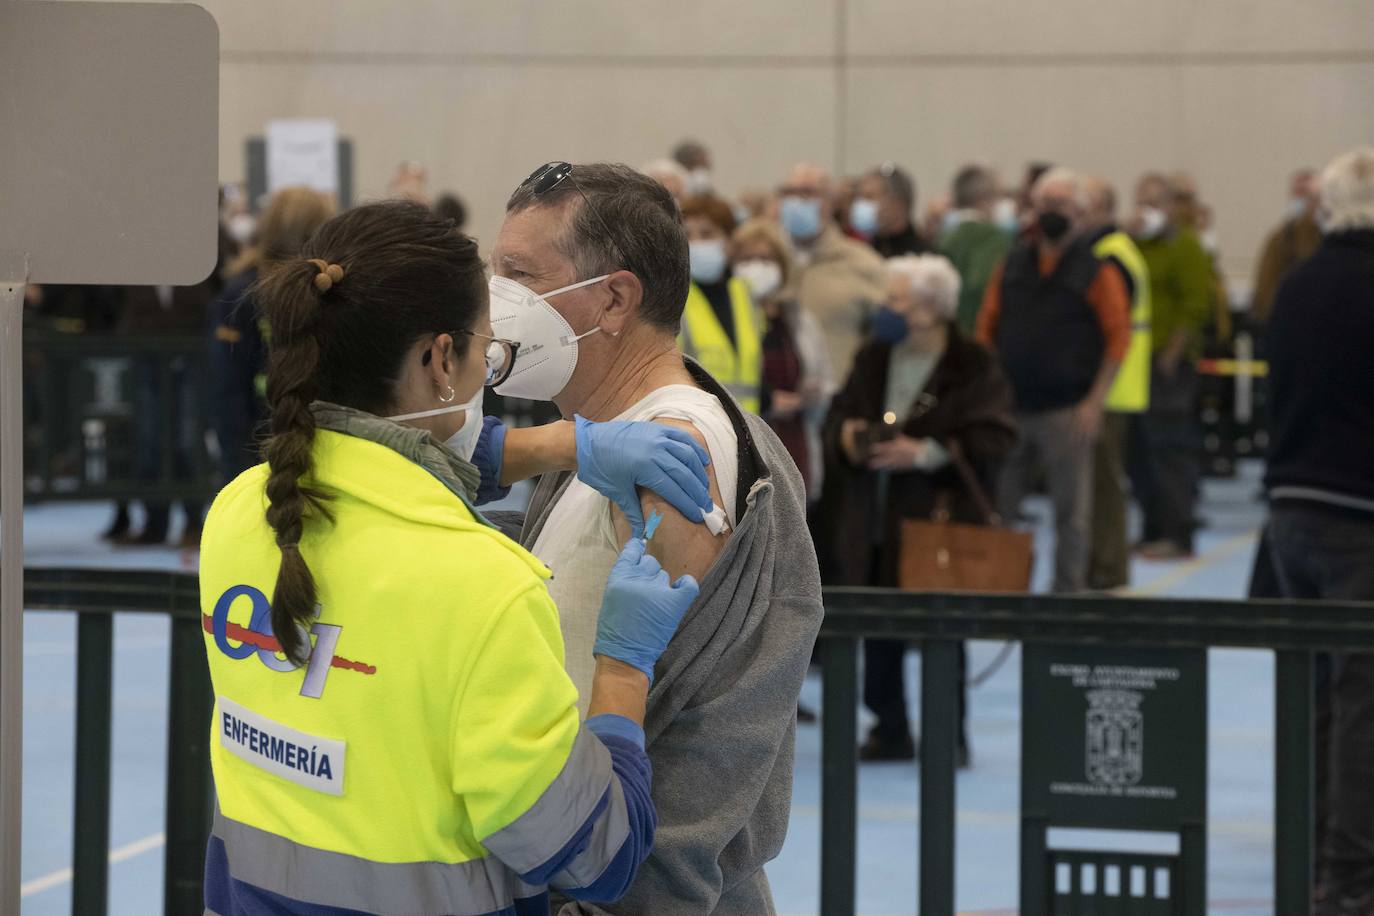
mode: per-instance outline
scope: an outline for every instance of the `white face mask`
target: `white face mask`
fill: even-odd
[[[480,436],[483,424],[483,415],[482,411],[485,387],[479,387],[472,399],[463,405],[465,415],[462,427],[445,442],[446,446],[465,460],[470,462]]]
[[[713,184],[710,170],[704,167],[699,167],[689,171],[686,183],[688,193],[694,195],[704,195],[711,192]]]
[[[1019,227],[1019,221],[1015,201],[1010,198],[999,198],[994,204],[991,211],[991,219],[997,227],[1010,234],[1015,234]]]
[[[772,295],[779,289],[782,279],[781,267],[774,261],[759,259],[738,262],[734,267],[734,273],[747,284],[755,300],[764,299]]]
[[[508,278],[493,276],[489,282],[493,334],[497,337],[518,341],[520,345],[510,377],[495,389],[501,395],[550,402],[565,388],[573,374],[578,358],[578,341],[601,330],[599,325],[580,335],[575,334],[570,324],[547,300],[557,295],[603,281],[611,275],[603,275],[557,289],[541,295]]]
[[[428,410],[386,417],[385,419],[395,422],[403,422],[443,415],[460,411],[465,411],[464,421],[460,429],[445,442],[446,446],[466,460],[470,461],[480,435],[483,417],[482,410],[485,387],[479,386],[474,394],[467,402],[460,404],[447,404],[441,407]]]
[[[251,214],[245,212],[232,215],[226,223],[226,232],[233,240],[241,245],[248,243],[252,236],[256,226],[256,220]]]
[[[1143,207],[1140,212],[1141,222],[1141,238],[1152,239],[1157,237],[1164,231],[1167,221],[1167,216],[1161,209],[1154,207]]]

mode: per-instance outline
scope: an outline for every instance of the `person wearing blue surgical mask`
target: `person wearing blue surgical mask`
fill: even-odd
[[[916,192],[914,180],[904,170],[887,161],[859,178],[855,198],[851,206],[849,218],[850,228],[873,247],[882,258],[929,252],[931,246],[914,225],[913,216],[916,204]]]
[[[678,340],[681,351],[696,360],[735,395],[744,409],[757,414],[760,410],[761,328],[757,308],[746,282],[733,276],[730,269],[731,249],[730,237],[737,225],[732,210],[727,202],[711,195],[697,195],[683,201],[681,209],[688,240],[691,283]]]
[[[834,196],[831,178],[824,168],[811,162],[796,165],[778,190],[780,223],[790,243],[796,268],[785,297],[796,300],[801,310],[815,316],[826,341],[829,361],[838,374],[847,371],[868,327],[868,318],[885,297],[885,279],[882,260],[866,243],[847,237],[828,216]]]

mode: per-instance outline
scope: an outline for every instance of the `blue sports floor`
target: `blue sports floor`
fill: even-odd
[[[1272,845],[1273,660],[1267,652],[1213,651],[1210,658],[1209,911],[1230,916],[1271,915]],[[168,643],[166,622],[125,615],[115,620],[114,779],[110,865],[111,914],[139,916],[160,912]],[[75,633],[73,614],[26,614],[24,656],[24,800],[22,913],[28,916],[70,913]],[[1014,651],[1004,666],[970,696],[970,734],[975,766],[958,776],[957,903],[962,914],[1013,916],[1016,902],[1018,765],[1019,652]],[[860,770],[859,912],[868,916],[915,913],[919,773],[912,764],[874,764]],[[1258,467],[1246,467],[1238,480],[1207,483],[1201,511],[1210,524],[1200,536],[1196,560],[1172,564],[1134,563],[1134,590],[1152,595],[1190,597],[1242,597],[1263,512],[1256,500]],[[94,536],[109,520],[106,505],[49,503],[26,512],[26,561],[31,565],[77,565],[195,569],[195,556],[168,549],[110,548]],[[768,868],[780,914],[795,916],[817,912],[819,847],[819,732],[813,725],[799,728],[791,830],[783,853]],[[1049,548],[1046,507],[1032,502],[1028,508],[1038,517],[1042,582]],[[998,653],[997,643],[971,645],[971,672],[981,671]],[[1085,838],[1138,846],[1158,837],[1051,837],[1077,845]],[[806,705],[819,707],[820,681],[812,676],[803,694]],[[914,703],[920,663],[913,652],[908,661]]]

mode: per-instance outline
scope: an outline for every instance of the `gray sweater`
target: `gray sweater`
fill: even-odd
[[[701,592],[657,666],[645,723],[647,749],[653,768],[653,799],[659,816],[654,848],[628,894],[618,903],[602,906],[565,901],[560,916],[588,914],[708,914],[758,916],[775,912],[763,866],[778,854],[785,838],[790,809],[797,701],[823,612],[817,559],[806,524],[806,496],[800,475],[783,445],[760,418],[744,414],[717,383],[689,361],[697,383],[724,403],[739,436],[741,508],[738,525],[701,583]],[[531,546],[572,475],[562,474],[542,478],[533,498],[521,542]]]

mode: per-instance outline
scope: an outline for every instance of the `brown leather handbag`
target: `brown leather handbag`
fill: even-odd
[[[985,526],[951,522],[948,493],[940,493],[931,520],[905,519],[901,523],[898,583],[900,588],[913,590],[999,592],[1024,592],[1029,590],[1033,565],[1033,534],[1004,527],[987,494],[955,442],[945,444],[951,461],[986,522]]]

